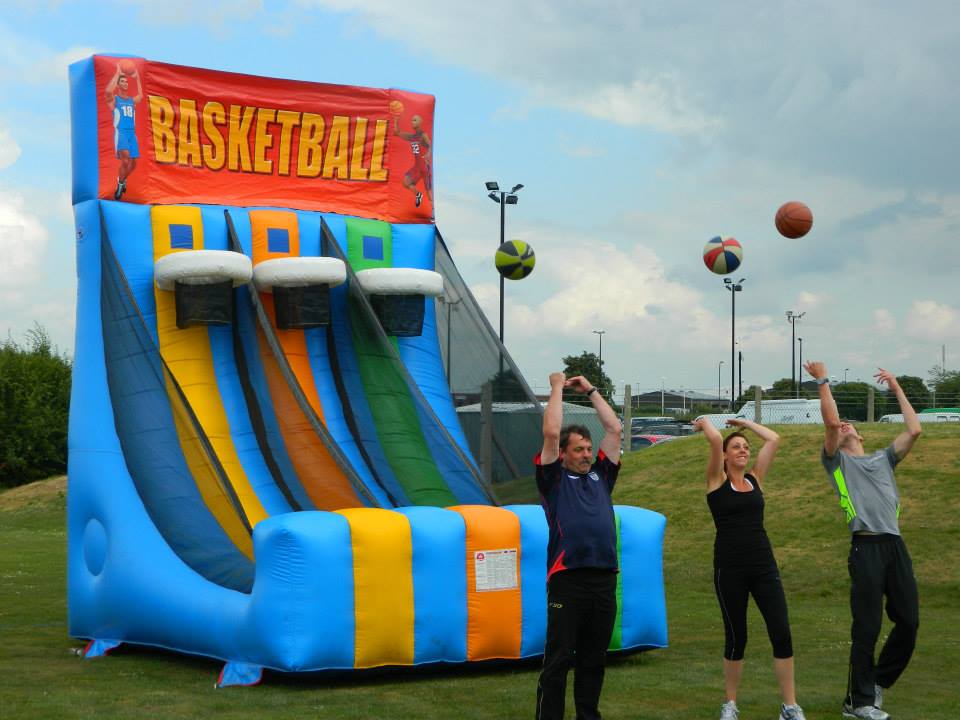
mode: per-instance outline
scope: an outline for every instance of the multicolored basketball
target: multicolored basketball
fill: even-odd
[[[402,102],[398,100],[392,100],[389,104],[389,110],[391,114],[396,115],[402,115],[404,111],[404,106]]]
[[[131,76],[136,74],[136,65],[134,61],[128,58],[124,58],[119,61],[119,66],[122,73],[126,75]]]
[[[775,224],[778,232],[785,237],[792,239],[801,237],[807,234],[811,228],[813,220],[812,213],[806,204],[796,201],[789,201],[781,206],[778,210],[775,217]]]
[[[714,273],[722,275],[735,271],[740,265],[742,261],[742,247],[736,239],[731,237],[722,238],[718,236],[710,240],[704,247],[703,258],[706,267]]]
[[[521,240],[511,240],[502,244],[498,249],[495,256],[495,264],[498,271],[504,278],[512,280],[520,280],[531,274],[535,265],[535,254],[531,246]]]

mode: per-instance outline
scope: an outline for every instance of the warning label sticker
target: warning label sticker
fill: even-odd
[[[474,555],[476,586],[476,592],[504,590],[516,588],[518,584],[517,573],[517,558],[518,552],[516,548],[476,551]]]

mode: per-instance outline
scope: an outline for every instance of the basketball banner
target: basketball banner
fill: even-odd
[[[431,222],[433,215],[432,159],[434,96],[412,92],[283,80],[180,66],[134,58],[94,56],[98,166],[97,197],[146,204],[204,203],[243,206],[274,206],[339,213],[396,222]]]

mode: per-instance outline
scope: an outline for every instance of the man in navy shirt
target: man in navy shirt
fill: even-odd
[[[598,705],[604,676],[606,655],[616,616],[617,550],[616,527],[611,495],[620,467],[621,422],[599,392],[582,375],[566,380],[563,373],[550,374],[551,393],[543,418],[543,447],[536,461],[536,478],[549,527],[547,588],[548,592],[547,633],[543,667],[538,683],[536,720],[563,720],[566,680],[571,665],[574,669],[574,697],[577,720],[600,720]],[[589,429],[575,424],[561,429],[563,418],[562,393],[566,389],[585,394],[590,399],[605,432],[595,461]]]

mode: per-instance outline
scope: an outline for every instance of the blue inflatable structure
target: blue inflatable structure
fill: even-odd
[[[542,654],[545,639],[547,526],[540,506],[498,506],[456,418],[438,338],[436,302],[450,279],[437,272],[438,238],[432,215],[432,178],[420,152],[431,144],[433,97],[414,93],[272,80],[99,55],[70,67],[78,279],[77,334],[69,434],[68,590],[70,634],[89,639],[88,658],[126,642],[218,658],[225,663],[220,685],[256,683],[264,670],[307,671],[525,658]],[[665,518],[646,509],[616,506],[620,567],[614,651],[664,647],[667,641],[661,555]],[[126,131],[139,142],[121,142]]]

